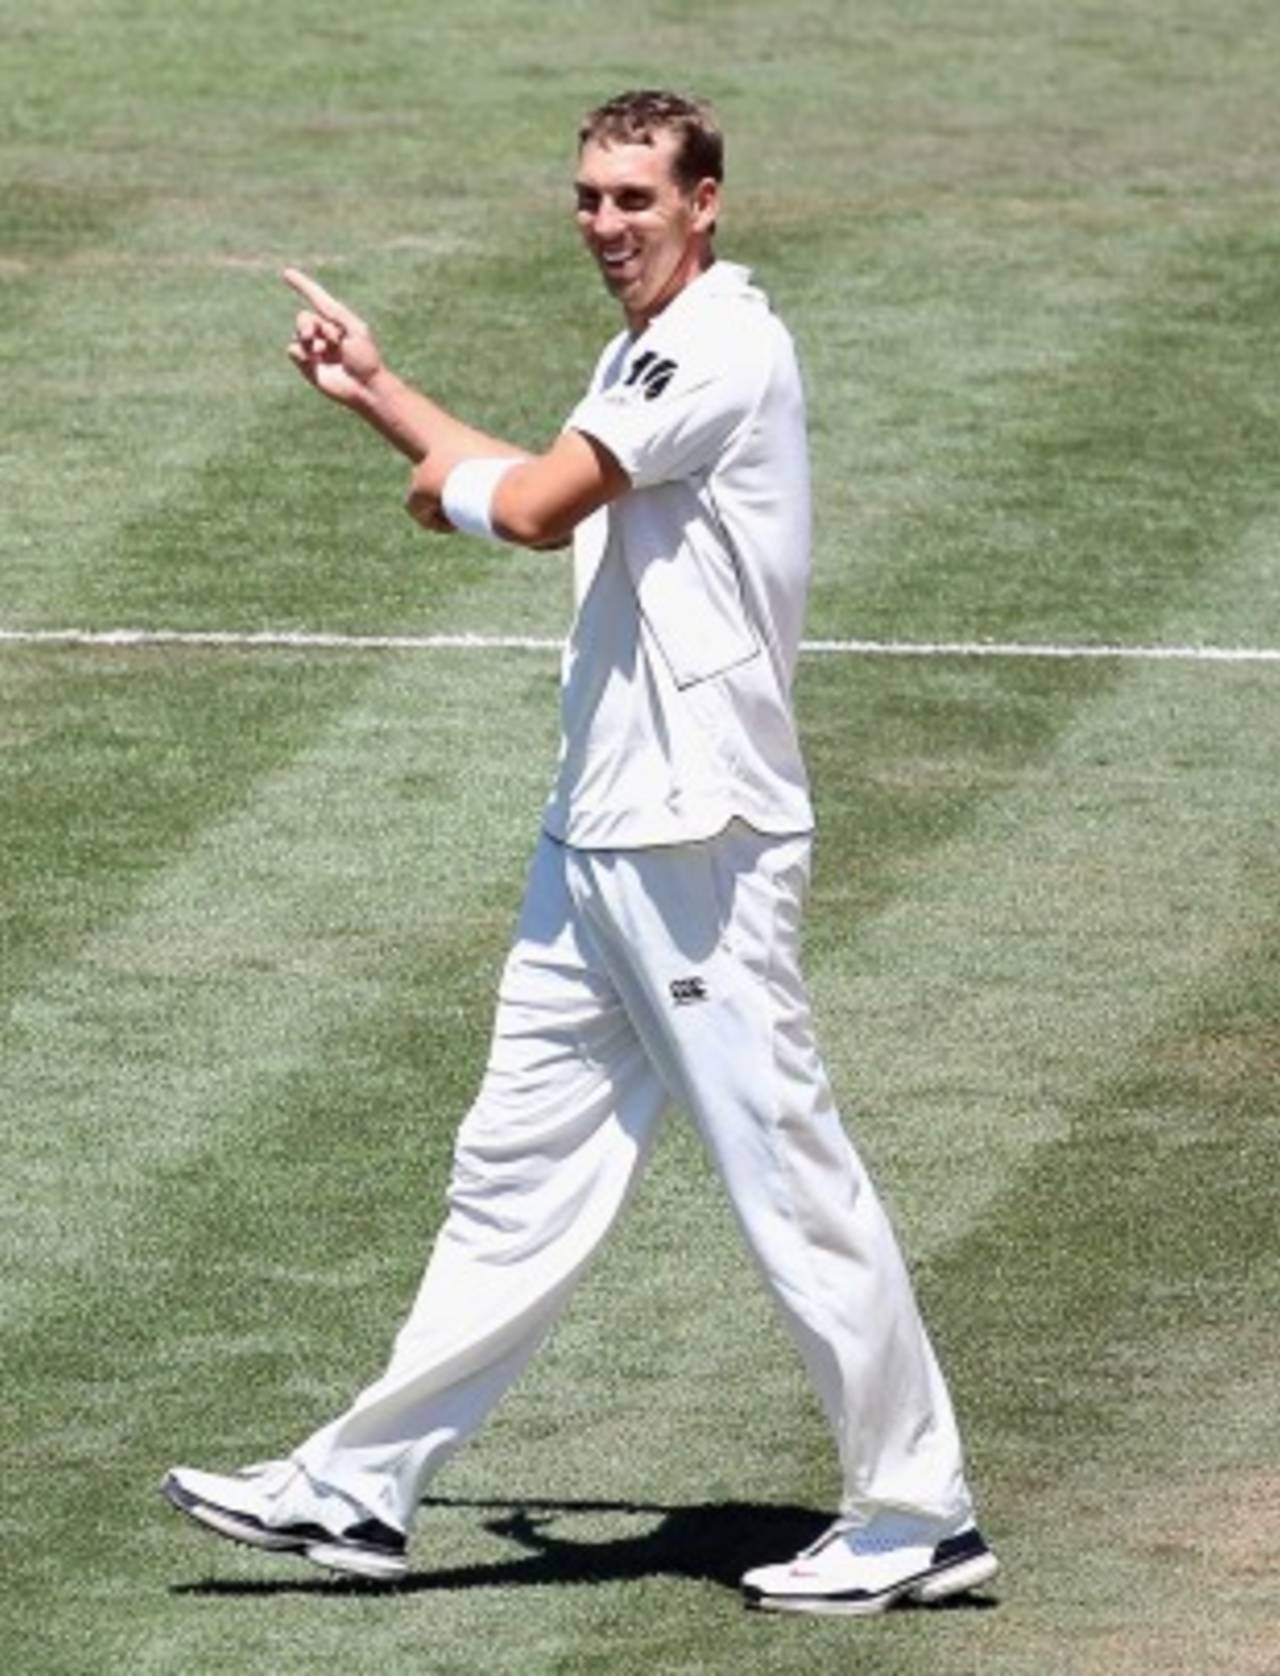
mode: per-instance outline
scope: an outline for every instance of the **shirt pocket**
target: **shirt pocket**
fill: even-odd
[[[632,493],[625,507],[622,548],[643,620],[670,671],[677,688],[684,689],[713,678],[760,655],[762,646],[746,602],[739,559],[723,526],[710,507],[686,484],[666,484]]]

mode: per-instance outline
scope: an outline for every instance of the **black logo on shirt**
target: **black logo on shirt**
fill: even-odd
[[[629,388],[640,383],[646,400],[657,399],[669,385],[677,369],[677,363],[669,359],[659,357],[655,351],[650,350],[639,356],[632,365],[624,382]]]
[[[668,988],[675,1006],[685,1006],[705,1001],[708,997],[708,991],[704,980],[699,977],[689,977],[672,980]]]

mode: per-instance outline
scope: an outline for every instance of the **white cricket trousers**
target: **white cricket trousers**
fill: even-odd
[[[769,838],[737,822],[708,842],[643,850],[578,852],[543,836],[534,856],[518,931],[502,977],[490,1061],[477,1099],[458,1132],[446,1219],[385,1373],[340,1416],[293,1451],[296,1473],[274,1518],[334,1516],[334,1497],[407,1531],[428,1480],[478,1426],[533,1356],[619,1215],[647,1160],[664,1107],[673,1102],[691,1114],[724,1185],[747,1243],[798,1346],[835,1435],[843,1481],[842,1512],[859,1521],[886,1507],[958,1524],[971,1512],[953,1413],[889,1222],[837,1115],[814,1038],[797,949],[810,846],[807,837]]]

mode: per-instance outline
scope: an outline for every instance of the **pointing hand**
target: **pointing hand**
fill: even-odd
[[[305,378],[327,396],[345,406],[359,405],[367,387],[383,366],[377,345],[365,321],[302,271],[286,267],[282,277],[302,298],[308,306],[296,316],[294,336],[286,352]]]

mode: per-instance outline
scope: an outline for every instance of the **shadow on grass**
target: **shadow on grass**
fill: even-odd
[[[425,1500],[424,1508],[473,1510],[485,1515],[485,1529],[524,1550],[511,1558],[491,1563],[436,1567],[386,1584],[309,1576],[255,1580],[210,1579],[170,1586],[174,1596],[249,1597],[295,1593],[335,1596],[417,1593],[482,1588],[615,1582],[669,1575],[736,1589],[742,1572],[754,1564],[784,1558],[814,1539],[827,1524],[831,1515],[803,1507],[731,1502],[677,1506],[619,1501],[563,1500],[480,1501],[442,1497]],[[657,1518],[659,1523],[643,1533],[606,1540],[580,1541],[552,1529],[568,1516],[601,1514]],[[961,1604],[986,1607],[992,1602],[967,1596]]]

